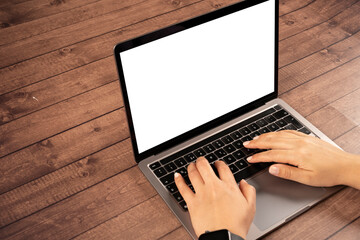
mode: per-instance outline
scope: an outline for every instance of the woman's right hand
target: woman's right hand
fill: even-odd
[[[336,147],[318,138],[304,134],[300,132],[288,130],[282,131],[263,134],[246,143],[245,141],[244,146],[248,148],[270,149],[267,151],[255,154],[247,160],[251,163],[264,162],[275,162],[279,164],[274,164],[269,168],[269,172],[273,175],[305,184],[313,186],[323,186],[348,185],[360,189],[360,160],[359,156],[347,153]],[[292,166],[284,164],[291,164]]]

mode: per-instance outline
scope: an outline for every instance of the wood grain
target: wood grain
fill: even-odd
[[[14,5],[4,5],[0,6],[0,20],[2,28],[9,27],[44,17],[56,14],[60,12],[95,2],[100,0],[38,0],[34,1],[24,1]]]
[[[132,168],[106,180],[107,181],[100,182],[94,186],[55,204],[20,221],[15,222],[5,228],[0,229],[0,236],[5,239],[30,239],[34,238],[39,239],[68,239],[84,232],[87,230],[96,226],[107,220],[111,219],[156,195],[155,191],[137,167]],[[161,211],[168,210],[163,206]],[[164,203],[159,202],[159,206]]]
[[[88,0],[84,1],[74,0],[59,1],[47,0],[14,0],[0,1],[0,109],[0,239],[191,239],[188,234],[135,165],[112,51],[113,46],[117,43],[205,13],[233,3],[238,0]],[[308,0],[302,1],[280,0],[280,57],[279,86],[281,97],[348,152],[359,154],[360,118],[360,69],[360,1],[350,0]],[[360,191],[350,188],[346,188],[267,236],[264,239],[352,239],[360,234],[358,226]]]
[[[119,91],[119,82],[113,82],[89,92],[86,92],[80,95],[55,105],[51,108],[46,108],[27,116],[27,117],[18,119],[0,126],[0,131],[2,133],[0,140],[0,155],[1,157],[27,146],[43,140],[50,136],[54,135],[67,130],[86,121],[89,121],[94,118],[112,111],[122,106],[122,98],[117,94]],[[34,99],[30,99],[35,105],[37,101]]]
[[[353,222],[348,225],[341,231],[337,233],[328,239],[335,240],[339,240],[343,239],[352,240],[356,240],[360,238],[360,234],[358,230],[359,228],[360,230],[360,217],[358,217]]]
[[[1,158],[0,171],[0,194],[11,190],[33,180],[44,176],[68,165],[125,139],[129,137],[124,109],[120,109],[80,125],[55,136],[29,146],[21,150],[11,154],[5,157]]]
[[[27,38],[34,36],[53,30],[70,25],[83,21],[115,11],[138,3],[140,1],[134,1],[126,0],[128,1],[110,0],[105,0],[97,1],[93,0],[90,2],[84,2],[84,6],[77,7],[72,9],[54,14],[34,20],[6,28],[0,29],[0,45],[8,44],[22,39]]]

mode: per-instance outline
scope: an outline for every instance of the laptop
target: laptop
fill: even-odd
[[[211,164],[217,160],[223,160],[230,168],[237,182],[244,178],[257,189],[257,211],[247,237],[249,239],[257,239],[297,216],[315,204],[339,190],[341,187],[326,188],[318,187],[311,187],[272,176],[268,173],[269,164],[251,164],[246,161],[247,157],[259,151],[244,148],[242,143],[264,133],[286,129],[292,129],[316,136],[335,145],[332,141],[292,108],[278,97],[278,31],[279,5],[278,0],[250,0],[237,3],[209,13],[115,45],[114,51],[132,143],[135,159],[140,169],[168,206],[190,234],[193,239],[198,239],[192,227],[186,203],[178,191],[174,182],[174,171],[182,174],[191,189],[193,189],[187,174],[187,165],[203,155]]]

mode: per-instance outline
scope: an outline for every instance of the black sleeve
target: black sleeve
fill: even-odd
[[[230,240],[228,239],[235,240],[244,240],[243,238],[237,235],[232,233],[225,229],[221,230],[211,232],[207,232],[201,235],[200,234],[199,240]],[[229,234],[230,236],[232,238],[229,238]]]

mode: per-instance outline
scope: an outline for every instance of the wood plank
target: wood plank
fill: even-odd
[[[6,45],[0,48],[0,56],[7,56],[0,58],[0,67],[2,68],[49,52],[55,49],[59,49],[81,41],[101,35],[145,20],[153,17],[157,15],[166,13],[175,9],[191,4],[201,0],[184,0],[181,2],[169,2],[161,0],[155,0],[151,1],[143,1],[138,4],[129,6],[107,14],[93,18],[51,31],[29,38],[17,41]]]
[[[279,36],[280,41],[291,36],[293,36],[303,31],[311,28],[315,26],[332,18],[346,9],[352,6],[358,0],[348,0],[340,2],[336,0],[332,0],[328,1],[317,1],[313,2],[298,10],[285,15],[279,18],[279,26],[281,30]]]
[[[0,202],[0,208],[2,212],[0,219],[0,228],[23,218],[77,193],[109,178],[127,169],[136,165],[133,156],[131,148],[131,140],[128,138],[123,141],[92,155],[70,164],[54,172],[48,174],[6,193],[1,195]]]
[[[6,1],[0,1],[0,7],[9,6],[25,2],[28,1],[32,1],[30,0],[10,0]]]
[[[296,1],[290,0],[280,0],[279,3],[279,14],[280,16],[285,15],[302,8],[306,6],[315,2],[315,0]]]
[[[35,1],[27,1],[23,2],[13,5],[4,5],[0,6],[0,20],[2,27],[10,27],[19,24],[37,19],[55,14],[64,11],[91,3],[96,2],[101,0],[49,0],[37,0]]]
[[[0,140],[0,157],[22,148],[40,141],[58,133],[64,131],[82,123],[121,107],[123,103],[119,93],[119,82],[116,81],[93,90],[82,94],[55,105],[50,108],[46,108],[24,117],[0,126],[0,131],[2,134]]]
[[[344,149],[345,151],[360,155],[360,141],[358,141],[358,140],[360,136],[360,126],[357,126],[339,137],[336,139],[336,143]]]
[[[30,146],[0,159],[0,189],[0,194],[4,193],[33,180],[55,171],[80,159],[90,155],[122,140],[129,137],[124,109],[122,108],[74,128]]]
[[[357,103],[360,103],[360,89],[359,89],[343,97],[310,115],[306,118],[332,139],[334,139],[340,136],[344,133],[359,125],[360,123],[360,109]]]
[[[355,59],[340,67],[303,84],[280,96],[284,100],[304,116],[307,116],[334,101],[360,88],[360,68],[358,67],[360,63],[360,57],[355,58]],[[301,103],[299,100],[299,96],[301,96]]]
[[[290,235],[292,239],[323,239],[337,231],[359,215],[360,210],[360,206],[358,203],[360,199],[360,191],[352,188],[346,188],[336,194],[313,207],[312,209],[304,213],[275,231],[266,236],[264,239],[288,239]]]
[[[337,233],[333,236],[328,239],[333,240],[340,240],[344,239],[351,240],[356,240],[360,239],[360,218],[359,216],[356,220]]]
[[[360,14],[358,14],[360,10],[360,1],[349,8],[348,8],[332,19],[294,36],[287,38],[279,43],[279,67],[282,67],[295,61],[305,57],[317,51],[319,51],[347,38],[359,31],[360,27]],[[337,27],[339,20],[342,20],[341,24],[341,28]],[[349,30],[355,30],[352,32]]]
[[[0,125],[14,120],[67,99],[117,80],[118,76],[115,68],[113,58],[109,57],[81,67],[45,80],[17,90],[0,96]]]
[[[181,227],[178,228],[174,230],[168,234],[158,239],[161,240],[171,239],[174,240],[192,240],[192,239],[188,233],[185,229],[185,228],[181,226]]]
[[[8,44],[22,39],[27,38],[41,34],[52,30],[70,25],[93,18],[97,16],[100,16],[113,11],[136,4],[141,0],[133,1],[135,0],[121,0],[123,1],[115,0],[102,0],[100,1],[94,1],[90,2],[83,6],[74,8],[70,10],[54,14],[31,21],[20,24],[6,28],[0,29],[0,45]]]
[[[335,68],[343,65],[359,56],[360,50],[360,31],[352,36],[329,47],[322,50],[284,67],[279,69],[279,93],[281,94],[286,92],[306,82],[330,71]]]
[[[0,229],[0,236],[4,239],[30,239],[34,238],[39,239],[68,239],[77,235],[101,223],[118,215],[156,195],[155,191],[151,185],[136,166],[123,172],[77,194],[63,200],[19,221],[13,223],[5,228]]]
[[[180,223],[174,216],[164,203],[159,195],[156,196],[119,215],[100,225],[74,238],[78,240],[83,239],[115,239],[156,239],[168,233],[169,229],[173,229],[179,227]],[[172,239],[171,237],[166,239]]]

